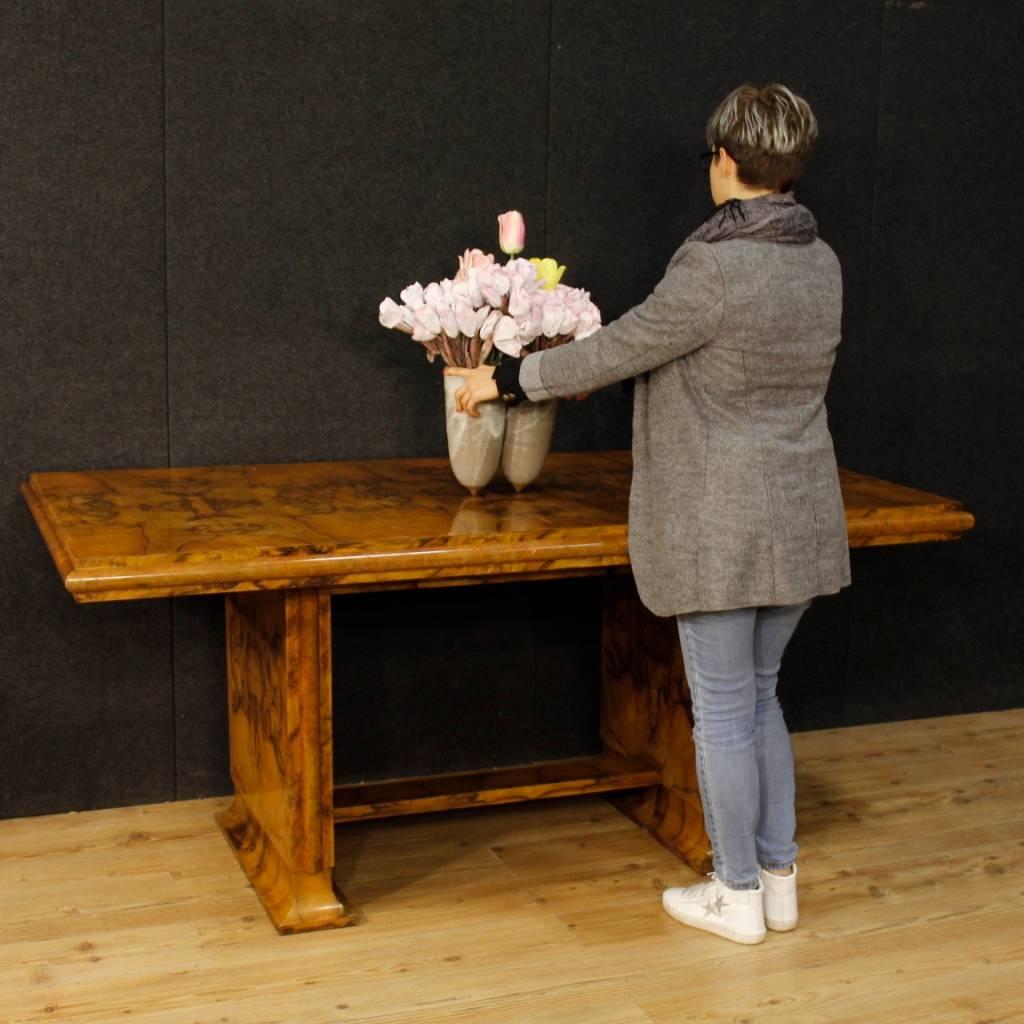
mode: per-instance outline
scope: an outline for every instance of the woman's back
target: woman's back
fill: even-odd
[[[707,405],[706,413],[723,431],[733,427],[739,436],[755,432],[761,444],[771,444],[797,452],[829,443],[823,400],[840,340],[842,291],[839,263],[831,249],[821,240],[799,245],[741,240],[716,242],[712,251],[723,279],[724,308],[716,337],[684,362]]]
[[[686,274],[665,277],[675,288],[710,291],[703,301],[718,310],[706,341],[685,355],[654,369],[637,387],[634,417],[634,477],[630,516],[630,547],[637,583],[646,604],[660,614],[792,603],[837,590],[850,580],[844,512],[824,399],[840,336],[842,287],[838,259],[820,239],[796,244],[759,237],[685,243],[670,266],[689,268]],[[799,209],[788,196],[784,208]]]

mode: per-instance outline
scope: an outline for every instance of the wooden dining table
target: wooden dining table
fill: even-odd
[[[275,927],[284,934],[347,925],[355,918],[334,880],[336,825],[376,818],[601,792],[693,868],[708,869],[708,847],[696,777],[689,696],[673,620],[654,617],[639,601],[629,568],[626,519],[632,466],[629,451],[551,453],[539,480],[519,494],[501,480],[473,498],[454,480],[447,459],[424,458],[265,465],[33,473],[21,488],[66,589],[79,603],[224,594],[225,604],[232,805],[218,816],[219,824]],[[332,713],[331,598],[374,591],[541,581],[589,575],[602,577],[601,755],[459,773],[336,785]],[[972,527],[974,518],[956,501],[841,469],[850,545],[856,547],[953,540]]]

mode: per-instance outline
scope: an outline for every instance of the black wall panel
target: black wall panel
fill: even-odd
[[[457,254],[474,245],[496,249],[498,212],[522,207],[531,233],[543,234],[548,22],[546,5],[447,3],[441,18],[435,8],[392,0],[338,4],[319,2],[267,3],[167,0],[168,273],[171,459],[176,465],[438,454],[445,450],[439,362],[428,366],[420,346],[376,323],[378,303],[410,283],[454,275]],[[518,54],[514,75],[502,71],[504,53]]]
[[[712,4],[659,0],[626,6],[610,0],[559,0],[553,5],[550,170],[548,192],[549,247],[570,269],[574,282],[588,287],[610,320],[647,296],[676,248],[712,210],[707,178],[698,165],[707,119],[720,99],[740,83],[782,81],[809,99],[820,120],[820,145],[797,192],[817,215],[822,235],[836,250],[843,264],[846,298],[845,342],[834,375],[829,404],[837,448],[845,457],[854,428],[854,389],[863,342],[873,186],[880,6],[853,0],[824,5],[811,0],[790,0],[754,5],[737,0]],[[628,444],[629,401],[612,388],[583,407],[571,408],[559,426],[558,441],[569,449]]]
[[[1024,94],[1021,76],[1013,72],[1021,39],[1019,6],[1003,3],[977,4],[944,0],[935,3],[887,2],[880,77],[875,217],[871,258],[870,341],[864,358],[858,464],[869,472],[963,499],[979,518],[977,528],[957,545],[865,554],[856,563],[847,720],[860,721],[950,713],[962,709],[1019,706],[1023,695],[1024,636],[1015,619],[1024,602],[1024,549],[1016,513],[1022,498],[1018,464],[1024,428],[1024,357],[1019,340],[1024,308],[1012,225],[1018,220],[1019,140],[1003,148],[1007,124],[1019,121]]]
[[[175,720],[175,765],[177,797],[183,799],[231,792],[228,746],[224,599],[219,597],[174,599],[173,609]]]
[[[544,190],[547,138],[548,6],[453,2],[437,8],[398,1],[266,3],[167,0],[168,304],[171,460],[176,464],[313,460],[445,453],[440,361],[428,365],[420,346],[376,323],[378,303],[410,283],[452,276],[465,247],[497,251],[497,213],[516,207],[525,213],[530,246],[544,237]],[[208,791],[213,779],[226,786],[222,660],[207,656],[222,635],[222,611],[215,602],[175,603],[176,665],[189,665],[188,679],[176,671],[179,722],[207,723],[214,708],[219,726],[179,735],[178,774],[182,795]],[[524,679],[508,659],[520,657],[518,636],[496,630],[474,671],[516,673],[521,686],[538,692],[545,679],[533,672]],[[406,646],[388,685],[398,687],[393,715],[401,714],[401,689],[423,690],[426,654]],[[382,685],[370,659],[359,674],[347,672],[338,707],[372,704]],[[489,600],[497,622],[521,614],[522,602],[498,587]],[[440,619],[459,620],[461,595],[435,592],[431,603]],[[373,603],[383,621],[400,622],[405,605],[400,595],[384,595]],[[375,755],[402,758],[403,739]],[[479,734],[489,727],[482,709],[476,719]],[[508,52],[516,53],[515,69],[506,69]]]
[[[160,2],[127,0],[102,5],[41,1],[0,4],[0,439],[0,623],[0,816],[168,799],[174,796],[169,610],[167,602],[77,608],[67,595],[18,491],[19,482],[31,471],[167,464],[163,233],[163,148]]]
[[[439,601],[433,591],[339,597],[334,600],[335,776],[340,781],[467,770],[600,753],[599,722],[601,634],[601,581],[582,579],[540,585],[516,584],[453,588]]]

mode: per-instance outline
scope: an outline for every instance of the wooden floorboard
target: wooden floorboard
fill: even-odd
[[[0,822],[0,1024],[33,1022],[211,1024],[670,1024],[685,1022],[748,1024],[989,1024],[1024,1020],[1024,717],[1024,709],[800,734],[793,737],[798,769],[801,923],[793,934],[771,934],[762,946],[744,947],[677,925],[659,908],[661,887],[695,881],[694,874],[598,795],[339,826],[337,878],[360,918],[354,928],[281,938],[273,931],[212,819],[228,801],[216,799]]]

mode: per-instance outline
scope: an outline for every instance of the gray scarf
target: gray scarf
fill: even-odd
[[[710,243],[732,239],[741,239],[789,244],[808,244],[817,238],[817,225],[814,217],[807,208],[797,203],[792,193],[766,195],[747,200],[731,199],[721,206],[685,240]]]

